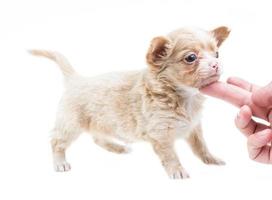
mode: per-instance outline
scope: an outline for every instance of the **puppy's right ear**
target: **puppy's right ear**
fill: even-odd
[[[229,28],[224,26],[221,26],[217,28],[213,30],[212,29],[212,33],[215,38],[217,41],[217,46],[220,47],[221,45],[229,35],[230,34],[230,30]]]
[[[171,52],[171,47],[170,40],[165,37],[161,36],[157,37],[156,37],[152,40],[146,56],[147,63],[148,63],[153,70],[159,70],[166,65],[165,64],[165,63],[169,56]]]

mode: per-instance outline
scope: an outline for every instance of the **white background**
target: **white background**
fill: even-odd
[[[232,75],[239,76],[262,86],[272,80],[271,59],[272,32],[271,25],[272,13],[269,1],[232,1],[160,0],[155,1],[89,0],[60,1],[48,0],[43,1],[33,0],[0,0],[0,160],[0,199],[6,200],[14,199],[144,199],[250,199],[271,198],[272,184],[272,166],[255,163],[248,159],[245,139],[235,128],[233,122],[237,109],[223,102],[211,98],[207,98],[203,115],[204,134],[211,152],[226,161],[227,165],[223,167],[207,166],[201,163],[191,152],[188,146],[182,141],[177,142],[177,151],[183,164],[192,177],[188,180],[170,181],[148,143],[132,144],[133,152],[127,155],[117,155],[107,152],[93,144],[91,137],[84,133],[67,152],[67,156],[72,166],[72,171],[67,173],[57,173],[53,172],[51,153],[49,142],[50,131],[53,127],[57,105],[63,90],[61,74],[55,65],[47,60],[35,58],[26,53],[26,49],[39,48],[61,51],[68,58],[78,72],[91,76],[111,71],[141,69],[145,67],[145,54],[152,37],[165,34],[181,26],[193,26],[210,29],[220,25],[228,25],[232,30],[231,35],[221,48],[220,55],[224,64],[223,80]]]

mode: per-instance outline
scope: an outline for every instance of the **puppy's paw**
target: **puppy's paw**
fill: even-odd
[[[175,168],[167,169],[167,172],[169,176],[169,178],[174,179],[183,179],[190,178],[189,174],[187,172],[184,168],[180,167],[173,167]]]
[[[202,160],[205,164],[214,165],[225,165],[226,163],[222,160],[218,158],[211,156],[204,156],[202,159]]]
[[[71,170],[71,166],[68,162],[64,161],[58,161],[60,162],[55,162],[54,164],[54,168],[56,172],[65,172]]]

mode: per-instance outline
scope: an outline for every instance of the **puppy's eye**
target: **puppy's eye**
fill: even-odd
[[[215,55],[216,58],[219,58],[219,52],[217,51]]]
[[[184,59],[187,64],[193,64],[197,59],[197,55],[195,53],[191,53],[184,58],[186,59]]]

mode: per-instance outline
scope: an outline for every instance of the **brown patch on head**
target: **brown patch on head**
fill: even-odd
[[[217,46],[219,47],[224,41],[226,39],[230,33],[230,29],[228,27],[222,26],[220,27],[219,27],[211,31],[213,35],[217,41]]]
[[[169,54],[170,46],[170,42],[167,38],[160,36],[161,37],[156,37],[152,40],[146,56],[147,62],[153,70],[159,70],[163,67],[163,63],[167,58]]]

